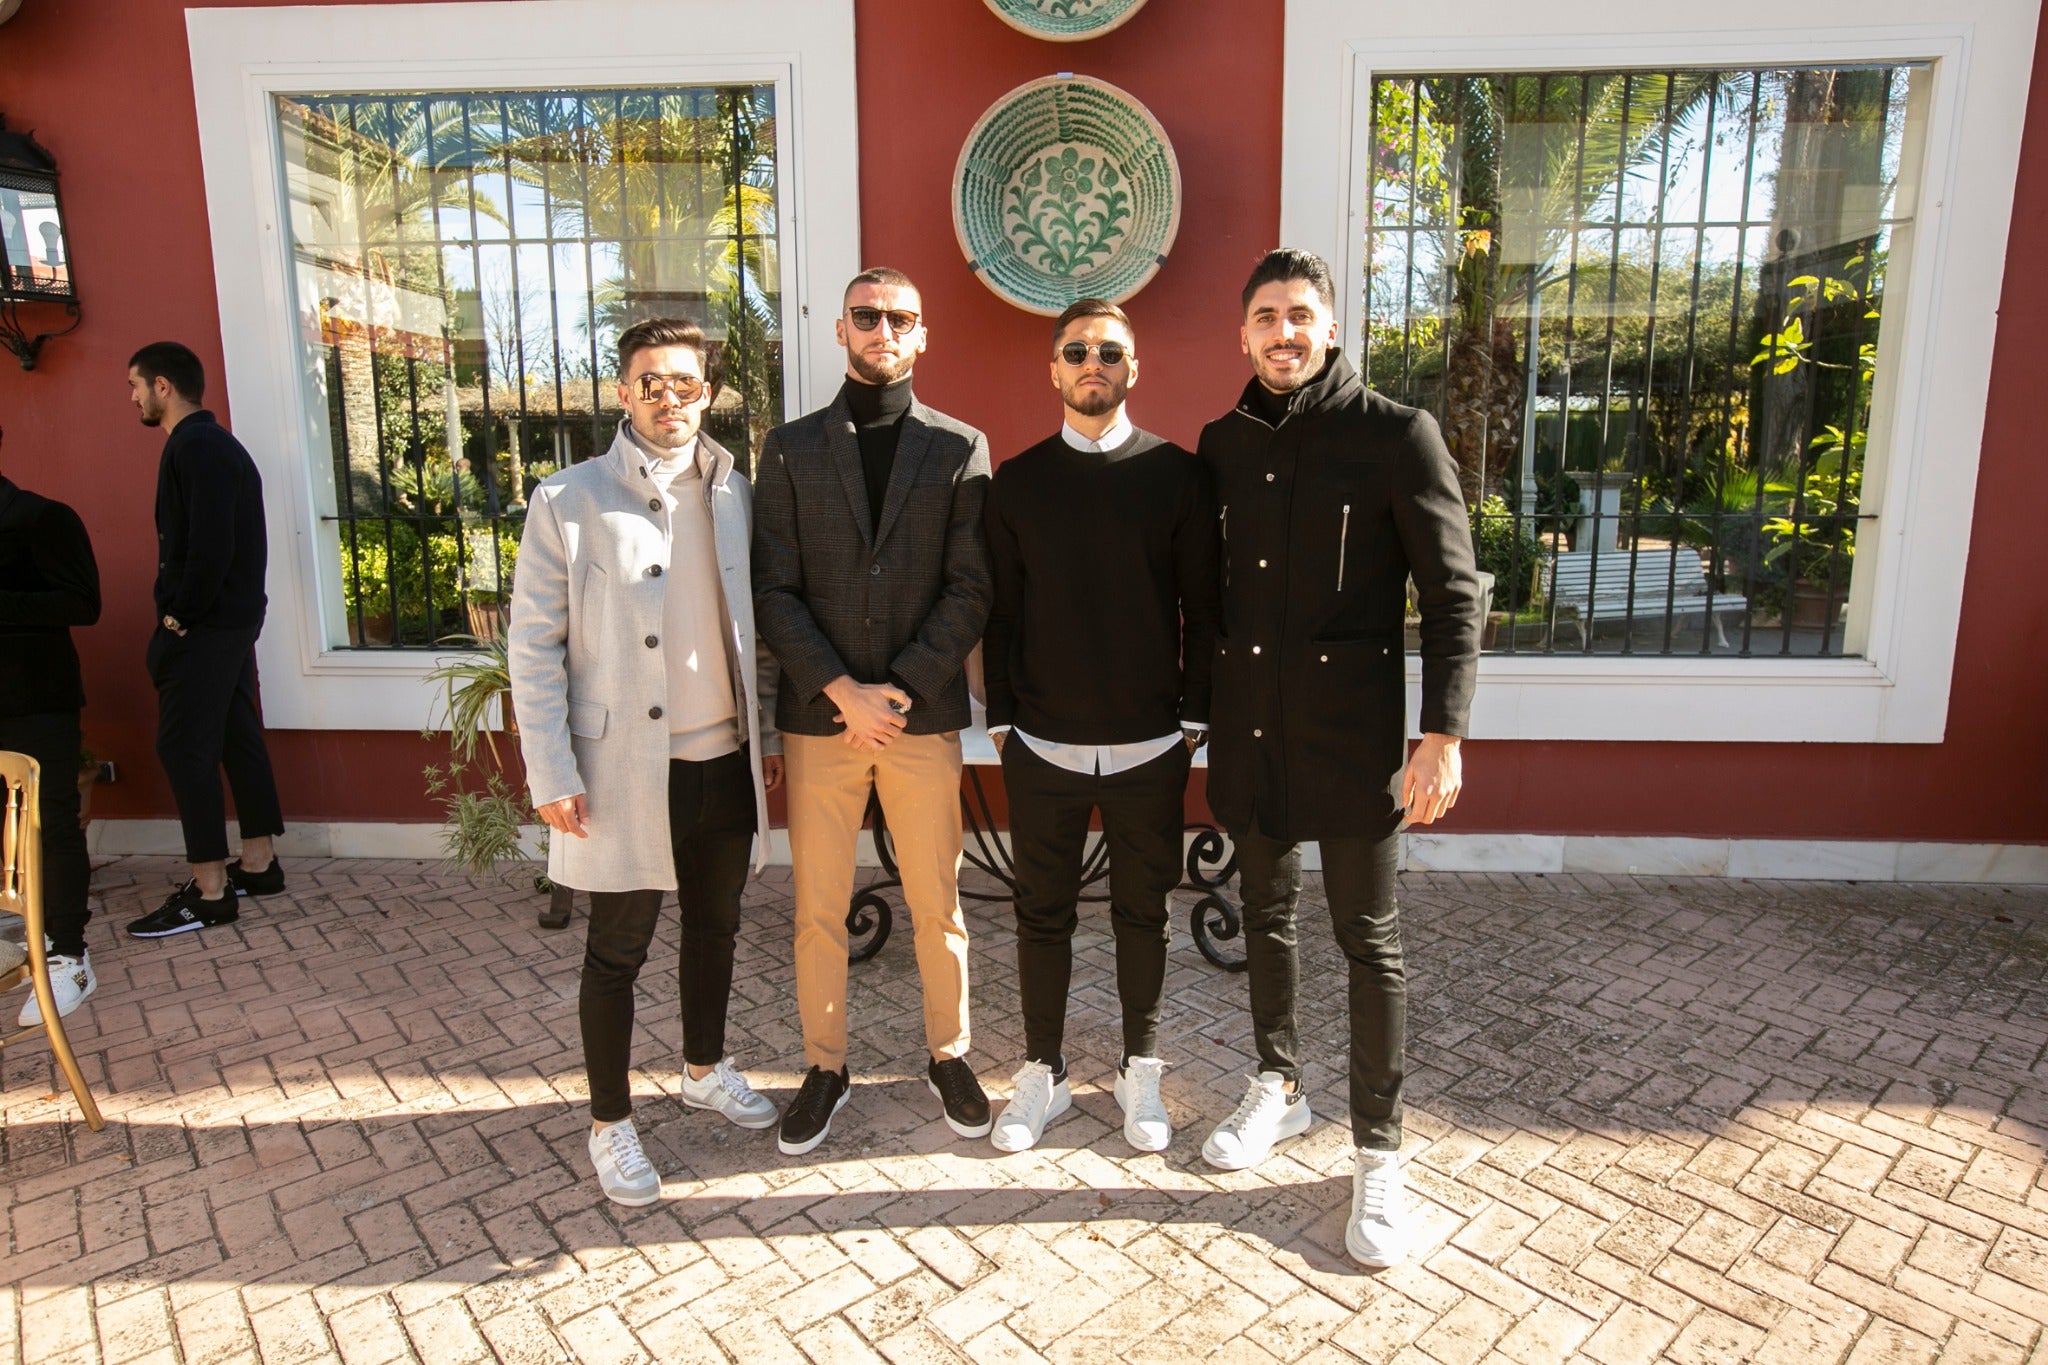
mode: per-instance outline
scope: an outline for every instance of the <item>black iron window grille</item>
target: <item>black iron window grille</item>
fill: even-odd
[[[337,556],[348,648],[428,648],[452,635],[492,636],[502,631],[528,494],[541,477],[606,450],[622,413],[614,392],[616,337],[636,320],[681,315],[704,326],[724,381],[704,426],[749,469],[761,436],[782,418],[784,394],[774,87],[750,86],[277,97],[300,328],[301,378],[334,491],[327,553]]]
[[[1374,388],[1436,414],[1460,470],[1490,601],[1486,648],[1496,652],[1767,656],[1852,654],[1855,542],[1874,517],[1861,504],[1892,237],[1910,223],[1925,66],[1603,71],[1385,76],[1372,82],[1370,177],[1365,208],[1364,369]]]

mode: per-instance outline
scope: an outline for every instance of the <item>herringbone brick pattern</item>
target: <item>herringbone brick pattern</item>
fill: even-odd
[[[1178,1136],[1166,1154],[1129,1154],[1108,1089],[1118,1036],[1102,911],[1084,920],[1069,1049],[1077,1102],[1038,1151],[1009,1158],[951,1137],[923,1086],[919,999],[906,934],[853,977],[855,1096],[826,1145],[804,1159],[678,1103],[676,980],[665,970],[644,980],[636,1088],[666,1197],[644,1211],[608,1205],[588,1174],[575,997],[581,933],[536,930],[537,896],[407,863],[295,863],[292,896],[251,904],[238,925],[151,944],[115,936],[169,887],[169,863],[131,858],[99,871],[98,994],[74,1019],[74,1037],[110,1122],[88,1133],[41,1048],[5,1054],[1,1359],[21,1362],[748,1361],[1514,1361],[2047,1361],[2048,892],[1581,877],[1405,876],[1404,923],[1414,989],[1408,1155],[1423,1233],[1411,1264],[1369,1277],[1343,1257],[1349,1137],[1326,1121],[1253,1173],[1218,1175],[1197,1154],[1207,1127],[1233,1107],[1251,1064],[1243,979],[1215,971],[1177,934],[1163,1046]],[[773,873],[751,890],[730,1042],[758,1085],[786,1099],[801,1063],[792,1003],[787,873]],[[972,909],[978,1069],[1001,1092],[1019,1047],[1007,906]],[[1323,1046],[1306,1079],[1321,1115],[1342,1115],[1342,976],[1318,905],[1303,937],[1305,1033]],[[653,960],[674,962],[672,925]]]

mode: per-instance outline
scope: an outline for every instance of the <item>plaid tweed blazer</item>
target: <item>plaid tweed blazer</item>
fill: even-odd
[[[822,688],[842,674],[864,683],[898,682],[915,699],[905,727],[910,734],[936,734],[965,728],[972,722],[963,665],[982,635],[993,597],[982,518],[991,468],[984,434],[914,400],[905,416],[878,526],[871,514],[852,415],[842,394],[827,407],[771,430],[757,462],[752,566],[758,629],[782,667],[775,719],[779,731],[808,735],[835,735],[844,730]]]

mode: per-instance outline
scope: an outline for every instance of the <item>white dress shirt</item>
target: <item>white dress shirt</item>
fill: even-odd
[[[1042,758],[1055,765],[1080,774],[1106,776],[1136,768],[1169,752],[1175,744],[1186,743],[1182,730],[1150,740],[1108,745],[1065,744],[1042,739],[1016,728],[1016,736]],[[1061,435],[1068,447],[1085,452],[1103,452],[1116,449],[1131,438],[1134,428],[1121,410],[1112,424],[1099,439],[1087,437],[1068,423],[1063,424]],[[1183,722],[1183,731],[1207,731],[1207,723]],[[992,738],[1010,731],[1016,727],[1006,725],[989,727]]]

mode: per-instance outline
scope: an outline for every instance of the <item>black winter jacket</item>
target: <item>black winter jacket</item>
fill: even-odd
[[[68,505],[25,491],[0,475],[0,718],[80,710],[84,702],[78,658],[69,628],[94,624],[101,614],[100,582],[91,542],[80,519]]]
[[[1212,811],[1231,830],[1257,825],[1268,836],[1292,841],[1391,834],[1401,820],[1400,784],[1406,756],[1403,620],[1406,580],[1413,575],[1422,618],[1422,731],[1464,736],[1477,673],[1481,599],[1467,517],[1456,469],[1432,417],[1367,389],[1343,355],[1333,352],[1322,373],[1295,394],[1277,428],[1262,420],[1250,385],[1234,410],[1203,429],[1198,451],[1215,478],[1224,543],[1223,602],[1213,687],[1208,797]]]

